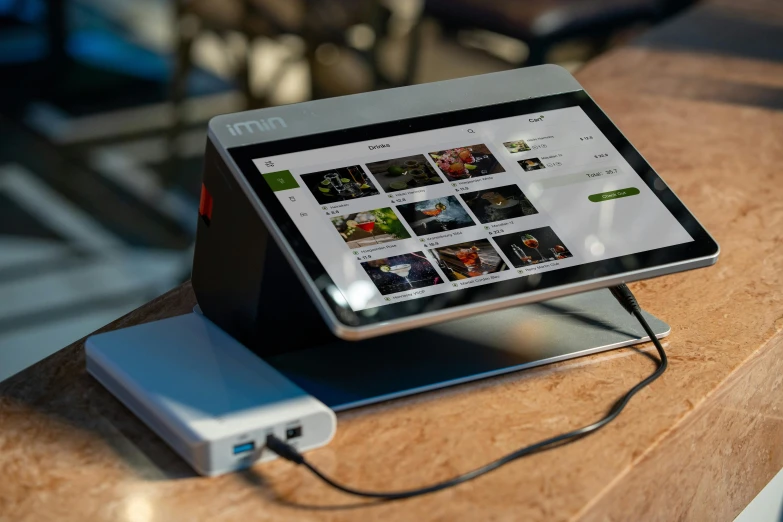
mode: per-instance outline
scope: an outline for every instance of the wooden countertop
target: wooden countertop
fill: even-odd
[[[722,245],[721,260],[712,268],[669,276],[632,285],[644,307],[673,325],[666,343],[671,362],[669,372],[634,399],[619,419],[601,432],[570,445],[516,462],[471,483],[426,497],[390,503],[369,503],[329,490],[303,470],[283,461],[260,464],[248,472],[211,479],[196,477],[182,461],[85,372],[83,342],[77,342],[0,385],[0,521],[55,520],[159,521],[230,520],[581,520],[731,520],[783,465],[783,118],[782,7],[772,0],[746,0],[737,8],[727,1],[703,6],[659,28],[638,43],[607,54],[577,74],[580,81]],[[652,361],[632,349],[624,349],[342,413],[335,441],[308,457],[325,471],[347,483],[367,488],[394,489],[426,484],[475,467],[520,446],[598,418],[616,398],[653,369]],[[184,285],[106,327],[112,329],[190,311],[195,301],[189,285]]]

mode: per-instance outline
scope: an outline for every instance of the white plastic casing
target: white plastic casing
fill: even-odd
[[[302,390],[203,316],[193,313],[92,336],[86,340],[87,371],[154,431],[201,475],[216,475],[248,467],[255,462],[273,459],[275,455],[263,447],[267,434],[272,433],[285,441],[287,429],[301,427],[301,435],[287,441],[302,451],[322,446],[331,441],[336,429],[336,415],[323,404]],[[234,454],[235,446],[254,442],[255,450]]]

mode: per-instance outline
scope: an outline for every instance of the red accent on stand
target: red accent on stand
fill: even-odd
[[[213,205],[213,199],[211,195],[202,182],[200,201],[199,206],[199,215],[204,221],[209,226],[212,217]]]

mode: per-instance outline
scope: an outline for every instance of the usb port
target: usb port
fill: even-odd
[[[297,427],[288,428],[286,431],[286,439],[288,440],[299,437],[302,435],[302,427],[300,426],[295,426]]]
[[[255,442],[251,441],[251,442],[244,443],[233,446],[233,454],[236,455],[249,452],[255,450]]]

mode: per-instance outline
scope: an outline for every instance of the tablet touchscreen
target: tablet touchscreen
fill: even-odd
[[[710,253],[712,246],[695,245],[695,240],[709,238],[675,196],[584,92],[512,103],[246,147],[234,153],[246,176],[277,220],[286,222],[280,230],[298,244],[314,278],[326,274],[331,299],[364,318],[393,317],[451,306],[473,303],[559,284],[571,283]],[[400,303],[412,303],[393,312],[379,312]]]

